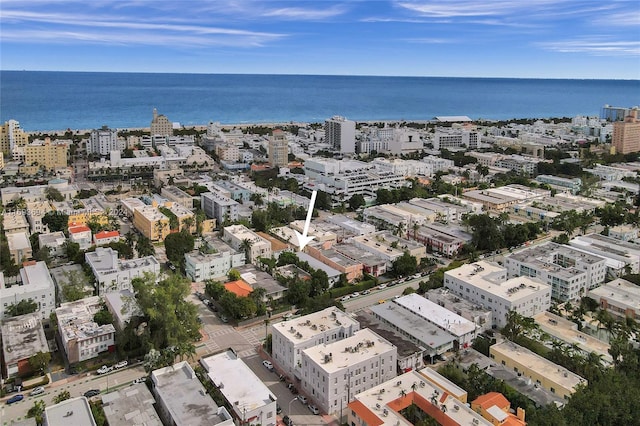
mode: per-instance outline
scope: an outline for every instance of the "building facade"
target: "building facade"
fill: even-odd
[[[109,247],[99,247],[93,252],[89,252],[85,253],[85,258],[87,263],[90,267],[96,279],[96,284],[99,295],[108,292],[126,290],[132,290],[131,282],[134,278],[143,277],[145,273],[150,273],[158,276],[160,269],[159,261],[153,256],[148,256],[141,258],[126,260],[118,258],[118,252]]]
[[[339,116],[335,116],[325,121],[325,142],[338,151],[342,153],[355,153],[355,133],[356,129],[355,122]]]
[[[283,131],[279,129],[275,129],[272,133],[272,135],[269,140],[268,150],[269,160],[269,164],[273,167],[286,167],[288,164],[288,153],[289,153],[287,137]]]
[[[12,305],[17,304],[24,300],[35,302],[37,305],[37,313],[43,319],[48,319],[50,315],[55,309],[55,285],[47,267],[45,262],[30,261],[24,264],[20,271],[20,279],[18,283],[11,285],[5,284],[4,275],[0,273],[0,319],[6,319],[9,315],[7,310]]]
[[[91,131],[90,138],[87,144],[87,154],[97,154],[103,156],[107,156],[113,151],[119,151],[124,149],[124,143],[119,142],[116,129],[110,129],[106,126],[104,126],[100,129],[95,129]]]
[[[618,121],[613,124],[612,144],[616,148],[616,152],[622,154],[626,154],[640,151],[640,121],[638,118],[638,108],[632,109],[622,122]]]
[[[173,124],[166,116],[162,114],[158,114],[157,110],[155,107],[153,110],[153,117],[150,126],[150,132],[151,136],[164,136],[168,138],[173,135]]]

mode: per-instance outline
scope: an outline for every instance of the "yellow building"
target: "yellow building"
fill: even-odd
[[[104,206],[102,206],[98,200],[94,198],[88,198],[88,199],[57,202],[50,202],[53,210],[69,215],[68,226],[73,226],[86,225],[88,222],[93,221],[103,225],[107,225],[109,218]]]
[[[188,233],[193,234],[196,232],[196,222],[195,215],[189,210],[177,202],[168,201],[163,204],[164,210],[163,214],[166,212],[175,216],[177,220],[178,228],[177,226],[178,231],[186,230]],[[171,227],[171,220],[169,216],[170,225]]]
[[[4,155],[1,151],[0,153],[0,170],[3,170],[4,168]]]
[[[490,346],[490,357],[507,368],[512,370],[524,379],[529,379],[533,383],[567,400],[580,384],[587,385],[587,380],[564,368],[544,358],[521,346],[509,341],[504,341]]]
[[[145,206],[134,209],[133,224],[135,228],[152,241],[163,241],[170,232],[169,218],[160,212],[156,206]]]
[[[29,139],[28,134],[20,128],[19,122],[15,120],[9,120],[0,127],[0,151],[6,154],[11,154],[12,149],[16,146],[23,146],[28,145]]]
[[[53,170],[59,168],[63,168],[67,167],[68,146],[65,144],[60,144],[52,143],[48,137],[45,141],[35,142],[24,147],[24,165],[20,169],[21,173],[32,174],[37,173],[40,169]]]

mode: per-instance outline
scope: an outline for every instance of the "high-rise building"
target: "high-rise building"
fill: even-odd
[[[43,141],[36,141],[24,147],[24,155],[25,153],[24,163],[26,167],[34,165],[36,170],[25,170],[25,172],[30,173],[36,172],[38,168],[43,168],[50,170],[67,167],[67,163],[68,145],[65,143],[58,143],[52,142],[48,137]]]
[[[631,108],[620,107],[616,107],[606,104],[601,108],[600,115],[599,119],[606,120],[612,122],[619,121],[623,121],[625,117],[629,115]]]
[[[336,150],[342,153],[355,153],[355,122],[339,116],[335,116],[325,121],[325,141]]]
[[[153,118],[151,122],[150,128],[150,132],[151,136],[164,136],[168,137],[173,135],[173,123],[164,115],[158,113],[156,108],[153,108]]]
[[[0,150],[4,153],[11,154],[14,147],[27,145],[29,141],[28,134],[20,128],[19,122],[15,120],[9,120],[0,127]]]
[[[625,118],[624,121],[618,121],[613,124],[612,144],[614,145],[617,153],[626,154],[640,151],[640,121],[638,118],[638,108],[633,108]]]
[[[87,153],[92,154],[109,155],[111,151],[119,151],[124,148],[124,144],[120,144],[117,137],[117,131],[114,129],[110,129],[106,126],[104,126],[100,129],[92,130],[87,148]]]
[[[286,167],[288,164],[288,141],[284,132],[279,129],[275,129],[269,141],[269,164],[273,167]]]

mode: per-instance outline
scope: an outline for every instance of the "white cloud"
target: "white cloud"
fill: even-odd
[[[565,41],[538,43],[537,45],[548,50],[565,53],[586,53],[599,56],[640,56],[640,41],[620,41],[598,40],[570,40]]]
[[[325,9],[309,9],[294,7],[289,7],[263,11],[261,14],[266,17],[275,17],[285,19],[308,20],[320,20],[329,18],[344,14],[346,12],[346,8],[339,6],[335,6]]]

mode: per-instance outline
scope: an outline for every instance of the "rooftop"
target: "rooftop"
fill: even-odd
[[[297,252],[298,260],[307,262],[312,268],[316,269],[320,269],[324,271],[330,279],[335,277],[339,277],[341,274],[341,272],[333,268],[318,260],[303,252]]]
[[[204,388],[187,362],[183,361],[168,367],[155,370],[150,374],[155,385],[155,391],[170,414],[175,425],[201,426],[213,426],[228,420],[223,414],[226,410],[222,412]]]
[[[260,270],[251,264],[247,264],[235,268],[240,274],[243,281],[249,284],[252,289],[259,288],[264,288],[266,291],[266,295],[282,292],[288,289],[282,285],[268,273]]]
[[[530,247],[512,254],[508,258],[527,264],[534,265],[538,268],[568,278],[572,278],[579,274],[584,274],[583,269],[573,266],[578,260],[582,263],[594,264],[600,262],[605,262],[604,258],[577,250],[569,246],[562,245],[552,242],[548,242],[539,245]],[[571,259],[573,262],[568,262],[560,263],[560,259]]]
[[[109,425],[110,426],[128,426],[133,425],[156,426],[162,426],[160,419],[154,408],[155,399],[147,387],[143,382],[132,386],[125,387],[118,390],[110,392],[102,396],[103,405],[102,406]]]
[[[392,301],[401,306],[446,330],[455,336],[460,337],[470,333],[474,333],[476,329],[476,325],[472,322],[438,305],[415,293],[406,295]]]
[[[248,283],[241,279],[242,280],[238,280],[225,283],[224,286],[226,290],[233,293],[239,297],[245,297],[249,296],[253,289]]]
[[[419,347],[415,344],[408,340],[387,324],[379,322],[373,315],[361,310],[355,319],[360,323],[362,328],[370,329],[393,345],[397,347],[398,354],[398,358],[402,358],[408,356],[421,352],[424,348]]]
[[[348,314],[335,307],[331,307],[323,310],[294,319],[274,324],[273,327],[278,329],[283,336],[287,337],[295,343],[301,343],[312,339],[318,335],[327,333],[333,330],[338,330],[347,327],[354,326],[359,329],[359,324]]]
[[[89,227],[85,226],[72,226],[74,227],[70,227],[68,231],[72,234],[79,233],[87,232],[91,232],[91,230]]]
[[[46,233],[38,235],[39,242],[40,246],[60,246],[66,241],[66,237],[62,231],[58,231],[56,232]]]
[[[97,240],[111,238],[119,237],[120,235],[119,231],[100,231],[93,236]]]
[[[74,339],[81,340],[110,333],[116,333],[113,324],[99,325],[93,320],[95,314],[102,309],[102,301],[99,295],[71,302],[62,303],[60,307],[56,309],[56,313],[61,336],[65,342]]]
[[[512,342],[506,340],[493,345],[489,348],[491,353],[496,352],[525,366],[540,375],[562,386],[567,389],[574,389],[577,385],[588,382],[585,379],[570,371],[542,357],[527,349]]]
[[[4,361],[6,365],[22,360],[27,359],[37,352],[49,352],[49,349],[42,324],[41,316],[37,312],[20,316],[5,319],[2,326],[2,341],[4,357]]]
[[[617,305],[626,309],[631,309],[635,310],[636,314],[640,313],[640,286],[638,286],[629,281],[619,278],[594,289],[593,289],[588,292],[588,296],[596,300],[603,298],[609,301],[608,304]]]
[[[396,349],[393,345],[374,332],[368,329],[362,329],[357,331],[350,337],[327,344],[322,344],[305,349],[303,352],[309,359],[320,365],[329,374],[340,371],[353,365]],[[330,356],[331,362],[326,362],[327,356]]]
[[[28,236],[26,232],[19,232],[15,233],[7,234],[6,237],[8,244],[10,250],[18,250],[31,249],[31,244]],[[18,263],[20,260],[18,258]]]
[[[457,338],[452,334],[440,328],[421,316],[399,306],[391,302],[387,302],[379,305],[374,305],[369,308],[373,314],[393,325],[417,341],[427,346],[431,353],[438,350],[437,349],[450,344]]]
[[[87,398],[83,396],[75,398],[69,399],[54,405],[46,407],[44,415],[45,424],[53,426],[63,425],[70,426],[96,426]]]
[[[11,285],[11,287],[5,286],[3,280],[0,281],[3,299],[28,291],[32,292],[37,291],[44,291],[48,290],[53,291],[54,287],[53,281],[45,262],[30,261],[24,264],[20,271],[22,282],[20,285]]]
[[[218,354],[201,359],[201,363],[207,371],[209,379],[218,387],[225,398],[232,405],[237,414],[241,419],[244,411],[252,411],[276,401],[276,398],[258,376],[231,350],[227,350]]]

